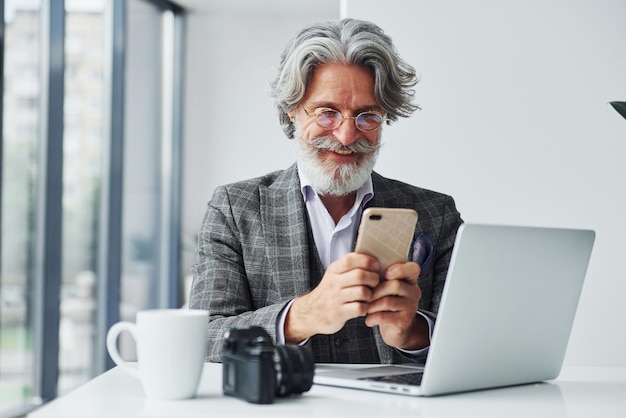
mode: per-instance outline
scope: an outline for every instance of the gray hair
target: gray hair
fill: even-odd
[[[412,103],[414,92],[413,88],[418,81],[415,69],[399,56],[390,38],[376,25],[370,22],[352,19],[344,19],[340,21],[325,22],[309,26],[301,30],[289,41],[282,54],[276,79],[271,83],[272,95],[275,99],[281,125],[288,138],[294,138],[295,127],[287,114],[300,103],[305,94],[314,70],[321,64],[335,62],[357,65],[369,69],[374,74],[375,94],[377,100],[389,119],[388,123],[402,117],[407,117],[420,108]]]

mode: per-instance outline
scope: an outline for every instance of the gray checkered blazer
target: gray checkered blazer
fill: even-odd
[[[208,361],[221,361],[222,341],[225,331],[233,326],[262,325],[275,339],[277,319],[281,311],[290,300],[309,291],[318,284],[324,273],[316,248],[301,191],[296,164],[288,169],[271,173],[265,176],[217,188],[208,206],[199,235],[197,251],[197,263],[193,267],[194,278],[190,296],[190,308],[209,310]],[[424,232],[434,243],[431,268],[424,269],[419,279],[422,296],[419,309],[434,318],[438,310],[443,286],[457,230],[462,221],[451,197],[385,178],[373,172],[374,197],[366,206],[412,208],[418,212],[419,218],[414,237]],[[383,342],[378,329],[365,326],[363,317],[347,321],[343,329],[332,335],[316,335],[307,342],[313,350],[316,362],[369,363],[395,363],[416,361]]]

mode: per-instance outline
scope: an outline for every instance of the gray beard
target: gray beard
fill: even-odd
[[[304,140],[297,131],[295,137],[297,142],[296,153],[298,165],[316,192],[320,195],[345,196],[357,190],[366,183],[372,172],[381,146],[379,141],[377,145],[373,145],[365,139],[360,139],[346,147],[330,137],[319,137],[309,141]],[[318,156],[318,149],[347,149],[363,156],[361,161],[357,163],[343,164],[330,161],[321,162]]]

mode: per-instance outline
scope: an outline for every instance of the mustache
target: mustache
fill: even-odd
[[[376,153],[382,144],[379,142],[375,145],[364,139],[359,139],[349,145],[345,146],[331,137],[322,136],[320,137],[316,137],[309,141],[312,146],[319,150],[326,150],[334,152],[339,151],[349,151],[357,154],[370,155]]]

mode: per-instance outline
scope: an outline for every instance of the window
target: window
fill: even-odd
[[[95,332],[96,326],[97,245],[100,188],[103,169],[101,160],[105,138],[101,134],[95,142],[88,134],[95,130],[101,132],[105,114],[101,107],[97,113],[90,112],[87,104],[94,101],[101,101],[105,92],[104,79],[94,80],[91,74],[94,69],[102,69],[105,61],[103,45],[105,41],[104,4],[103,0],[84,0],[79,3],[66,1],[65,20],[65,50],[63,136],[63,196],[62,263],[59,338],[59,366],[58,393],[65,393],[91,378],[93,374]],[[92,45],[99,54],[93,53],[86,45]]]
[[[38,77],[41,64],[39,49],[40,27],[40,5],[32,2],[17,1],[4,6],[4,98],[2,110],[2,155],[0,230],[0,413],[6,411],[19,411],[27,404],[35,402],[36,391],[35,354],[32,321],[34,311],[30,293],[35,269],[35,208],[38,203],[37,186],[40,174],[38,170],[38,134],[41,120],[38,107],[33,105],[39,101],[41,85]]]
[[[133,320],[138,309],[180,306],[181,275],[178,271],[178,226],[180,131],[180,48],[182,11],[165,0],[86,0],[64,3],[28,0],[0,1],[0,8],[4,13],[3,85],[0,196],[0,416],[14,416],[69,390],[112,366],[103,343],[109,325],[121,319]]]

